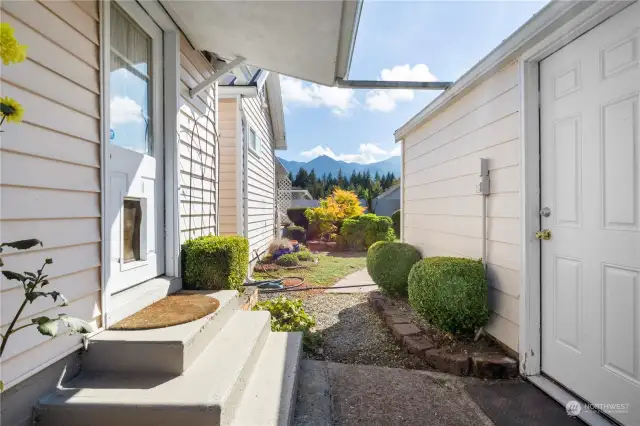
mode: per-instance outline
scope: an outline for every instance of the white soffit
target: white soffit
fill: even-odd
[[[196,49],[209,51],[228,60],[238,56],[246,58],[246,63],[265,69],[326,85],[334,85],[336,78],[346,78],[359,16],[361,0],[309,1],[218,1],[162,0],[162,3]]]

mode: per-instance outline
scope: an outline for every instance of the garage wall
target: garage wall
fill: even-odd
[[[259,156],[255,156],[253,152],[249,152],[248,158],[247,185],[247,204],[248,227],[247,234],[251,248],[250,258],[254,259],[254,250],[261,254],[275,236],[275,178],[274,141],[266,94],[265,90],[258,97],[248,98],[242,98],[242,108],[248,125],[256,131],[262,141]]]
[[[404,165],[403,185],[404,195],[403,221],[405,241],[418,247],[425,257],[442,256],[482,257],[482,197],[475,192],[478,181],[480,157],[489,159],[491,194],[488,198],[487,255],[491,317],[486,330],[513,350],[518,349],[518,324],[520,269],[520,162],[518,64],[512,63],[447,108],[429,117],[427,121],[405,138],[403,157]]]
[[[220,183],[219,187],[220,193],[220,208],[219,212],[220,216],[220,235],[237,235],[239,223],[242,223],[242,218],[238,217],[238,198],[241,190],[238,186],[237,174],[242,166],[238,157],[237,136],[237,130],[239,117],[237,99],[221,99],[219,103],[220,139],[220,159],[219,163],[220,171]]]
[[[49,291],[56,290],[68,297],[69,306],[62,309],[55,306],[50,299],[41,298],[26,307],[17,326],[28,324],[36,316],[56,316],[61,312],[88,320],[98,327],[100,319],[100,126],[99,19],[97,2],[84,0],[79,2],[2,1],[2,21],[11,24],[20,43],[28,45],[28,59],[22,63],[2,67],[0,71],[2,96],[9,96],[19,101],[25,109],[24,120],[21,124],[5,123],[0,138],[0,239],[4,242],[37,237],[45,245],[25,252],[5,250],[2,257],[7,269],[20,272],[37,270],[48,256],[55,262],[46,268],[50,280]],[[2,358],[1,379],[8,385],[51,361],[67,354],[81,343],[81,336],[60,336],[52,339],[41,335],[33,328],[17,332],[10,340]],[[0,280],[0,327],[3,334],[23,300],[23,287],[15,281],[7,281],[3,276]]]
[[[193,49],[185,37],[181,35],[180,55],[181,105],[179,113],[180,167],[180,226],[182,243],[189,239],[216,233],[216,197],[217,175],[216,163],[217,157],[216,110],[215,89],[213,85],[202,91],[193,100],[187,92],[213,73],[214,69],[201,53]]]

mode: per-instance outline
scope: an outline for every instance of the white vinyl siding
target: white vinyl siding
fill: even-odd
[[[252,98],[243,98],[242,107],[249,127],[255,130],[261,145],[259,156],[250,150],[248,155],[247,180],[247,219],[248,225],[247,234],[251,248],[250,258],[254,259],[254,250],[262,254],[275,236],[275,223],[274,219],[275,205],[275,173],[274,142],[270,116],[266,100],[259,96]]]
[[[217,156],[215,115],[216,111],[215,91],[213,85],[202,91],[193,100],[187,92],[213,73],[213,68],[201,53],[193,49],[185,37],[181,35],[180,73],[181,85],[181,107],[179,113],[179,135],[180,147],[179,151],[180,181],[180,220],[181,242],[204,235],[216,235],[216,197],[217,183],[216,166]]]
[[[242,167],[241,160],[238,156],[237,138],[240,137],[237,133],[238,127],[238,107],[236,99],[225,99],[219,101],[220,139],[220,159],[219,163],[220,171],[220,183],[219,187],[220,195],[219,199],[220,205],[220,222],[219,223],[221,235],[237,235],[241,219],[238,214],[239,195],[243,189],[238,188],[238,172]]]
[[[442,256],[482,257],[482,197],[476,193],[479,171],[479,158],[489,158],[491,193],[487,200],[487,255],[491,317],[485,330],[514,350],[518,349],[518,321],[520,272],[520,161],[518,64],[512,63],[444,110],[433,115],[405,138],[403,157],[404,165],[403,187],[404,193],[403,221],[405,241],[418,247],[425,257]]]
[[[20,1],[2,2],[2,21],[11,24],[20,43],[28,45],[28,59],[23,63],[0,67],[2,96],[15,97],[25,108],[24,120],[21,124],[4,123],[0,146],[0,235],[3,242],[29,238],[42,239],[44,246],[21,252],[7,250],[2,254],[6,269],[20,272],[37,270],[48,256],[55,262],[45,268],[50,277],[49,290],[57,290],[67,297],[70,306],[59,308],[48,298],[41,298],[28,305],[16,326],[27,324],[34,316],[56,316],[61,312],[88,320],[96,327],[100,327],[100,243],[100,95],[98,2],[85,0],[53,2]],[[60,336],[52,339],[41,335],[32,327],[18,332],[10,339],[2,360],[2,381],[10,384],[50,361],[66,354],[81,342],[81,336]],[[0,288],[1,310],[0,321],[3,334],[23,299],[23,290],[19,283],[3,279]]]

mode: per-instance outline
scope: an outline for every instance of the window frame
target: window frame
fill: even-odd
[[[247,142],[247,146],[249,151],[254,155],[259,158],[261,157],[261,153],[262,139],[257,131],[251,125],[247,124],[246,126]],[[255,148],[251,142],[251,134],[255,135]]]

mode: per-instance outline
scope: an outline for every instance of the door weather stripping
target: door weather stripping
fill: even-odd
[[[340,88],[365,89],[401,89],[424,90],[446,90],[454,83],[450,82],[432,82],[410,81],[389,81],[367,80],[346,80],[339,78],[336,81],[336,86]]]
[[[223,66],[213,74],[201,82],[193,88],[189,90],[189,94],[192,99],[203,90],[210,85],[214,83],[224,75],[236,67],[240,65],[247,60],[243,57],[239,56],[234,59],[228,63]]]

